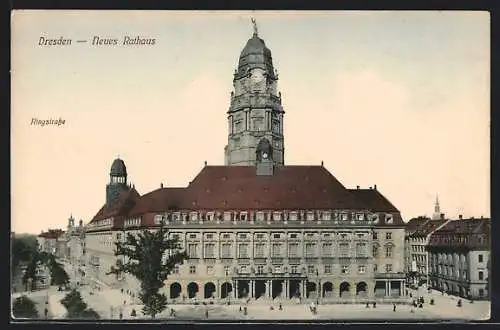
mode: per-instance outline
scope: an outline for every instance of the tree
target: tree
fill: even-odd
[[[66,308],[67,312],[67,317],[73,319],[80,319],[84,318],[87,319],[89,318],[96,319],[100,318],[98,313],[93,310],[94,309],[89,308],[82,298],[80,292],[75,289],[73,289],[61,300],[61,304]]]
[[[21,236],[19,237],[14,237],[11,243],[11,251],[12,269],[14,274],[20,263],[24,262],[28,262],[31,260],[32,256],[37,250],[36,241],[36,237],[33,245],[33,238],[30,236]]]
[[[55,285],[59,287],[60,288],[65,285],[69,284],[69,276],[61,264],[60,264],[56,262],[52,263],[49,267],[51,275],[51,285]]]
[[[13,314],[15,318],[38,318],[39,316],[37,309],[35,304],[31,299],[24,295],[22,295],[14,300],[12,310]]]
[[[124,273],[130,274],[137,278],[141,284],[139,298],[143,305],[143,313],[150,316],[154,319],[156,315],[160,313],[166,308],[167,302],[167,298],[164,294],[160,294],[159,290],[165,285],[165,281],[175,266],[183,262],[188,256],[181,249],[177,239],[168,239],[168,229],[163,227],[155,231],[144,230],[136,236],[128,233],[124,241],[115,243],[116,247],[115,254],[118,257],[123,257],[124,261],[117,262],[116,268],[113,266],[108,274],[114,274],[118,275]]]

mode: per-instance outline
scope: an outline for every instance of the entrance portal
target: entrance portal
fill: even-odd
[[[237,285],[238,293],[238,298],[244,298],[248,297],[249,291],[249,281],[247,280],[239,280]]]
[[[175,282],[170,285],[170,298],[172,299],[179,298],[181,293],[181,286],[179,283]]]
[[[333,296],[333,284],[330,282],[325,282],[323,285],[323,291],[322,296],[325,298],[329,298]]]
[[[188,287],[188,298],[194,298],[198,292],[198,288],[199,290],[197,283],[193,282],[191,282],[190,284],[189,282],[187,289]]]
[[[316,292],[317,290],[316,283],[312,282],[307,282],[306,289],[306,297],[309,298],[316,298]]]
[[[226,282],[221,285],[221,299],[228,298],[232,291],[232,287],[231,283]]]
[[[204,291],[204,297],[205,299],[213,297],[216,290],[215,284],[210,282],[209,282],[205,284]]]
[[[283,291],[283,280],[273,280],[272,283],[272,299],[276,298],[281,296]]]
[[[298,280],[290,280],[289,283],[289,297],[292,297],[299,298],[301,294],[300,289],[300,283],[302,283]]]
[[[350,294],[350,284],[347,282],[342,282],[340,285],[340,297],[348,297]]]
[[[261,297],[265,297],[266,289],[266,282],[262,280],[258,280],[256,281],[255,282],[255,298],[257,299]]]

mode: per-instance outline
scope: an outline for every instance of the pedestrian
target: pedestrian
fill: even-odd
[[[376,302],[373,302],[373,308],[376,308]]]
[[[244,309],[244,314],[246,317],[247,313],[247,306],[245,306]]]
[[[209,319],[208,318],[208,309],[206,309],[205,312],[205,318]]]
[[[283,310],[281,302],[279,305],[279,309],[280,311]]]
[[[396,310],[396,304],[393,304],[393,312],[397,311]]]
[[[242,312],[242,308],[240,304],[239,311],[240,312]]]
[[[369,303],[367,301],[366,305],[366,308],[369,308]]]
[[[122,311],[120,311],[119,318],[119,319],[123,319],[123,315]]]
[[[48,309],[46,308],[45,307],[44,312],[45,318],[48,318]]]
[[[270,309],[271,311],[274,310],[273,306],[271,305],[270,304]]]

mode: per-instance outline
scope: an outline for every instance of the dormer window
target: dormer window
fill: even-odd
[[[193,221],[198,221],[198,213],[196,212],[191,212],[190,215],[190,220]]]
[[[322,220],[325,221],[329,221],[331,219],[331,215],[330,212],[322,212]]]
[[[224,221],[230,221],[231,219],[231,213],[229,212],[224,212]]]
[[[289,215],[289,220],[294,221],[296,221],[298,219],[298,215],[297,212],[291,212]]]
[[[393,222],[393,215],[391,214],[386,214],[385,218],[385,222],[388,224],[392,224]]]
[[[162,222],[163,216],[161,215],[156,215],[155,218],[154,222],[156,223],[154,224],[161,224]]]
[[[310,221],[314,220],[314,212],[307,212],[307,220]]]
[[[256,216],[256,220],[259,221],[264,221],[264,212],[257,212]]]
[[[273,220],[276,221],[280,221],[281,219],[281,212],[274,212],[273,215]]]
[[[377,223],[379,222],[379,218],[378,214],[374,214],[373,213],[372,218],[373,223]]]
[[[341,221],[347,221],[348,219],[348,214],[344,212],[342,213],[340,213],[340,217]]]
[[[240,215],[240,220],[243,221],[247,221],[247,212],[241,212]]]
[[[214,217],[214,213],[212,212],[208,212],[206,215],[207,222],[208,221],[213,221]]]
[[[359,221],[363,221],[364,219],[364,215],[363,213],[360,213],[356,214],[356,219]]]

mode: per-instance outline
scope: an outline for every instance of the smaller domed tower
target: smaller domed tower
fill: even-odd
[[[121,191],[127,189],[127,170],[124,162],[121,158],[116,158],[113,162],[111,167],[110,174],[110,181],[106,188],[106,205],[109,206],[117,198]]]

